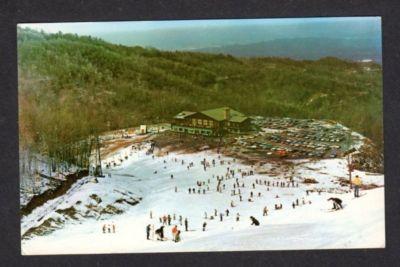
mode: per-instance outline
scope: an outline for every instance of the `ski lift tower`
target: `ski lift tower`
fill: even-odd
[[[356,151],[352,146],[352,144],[351,131],[349,131],[346,137],[346,152],[345,152],[347,163],[348,170],[349,182],[350,189],[352,189],[352,172],[354,167],[352,163],[352,153]]]
[[[104,177],[102,170],[101,162],[100,145],[101,147],[99,136],[97,136],[96,139],[96,148],[95,163],[95,167],[94,176],[100,177]]]

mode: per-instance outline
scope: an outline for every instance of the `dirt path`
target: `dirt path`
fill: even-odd
[[[21,210],[21,216],[25,216],[29,214],[36,208],[42,205],[48,201],[56,198],[66,193],[76,181],[88,175],[88,171],[87,170],[83,170],[73,174],[66,175],[65,179],[66,180],[61,182],[61,184],[54,189],[49,189],[42,193],[38,195],[35,195]]]

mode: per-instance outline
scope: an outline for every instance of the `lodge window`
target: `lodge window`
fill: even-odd
[[[209,124],[212,128],[213,124],[213,121],[210,120],[209,123]]]
[[[196,125],[196,121],[197,123],[196,119],[192,119],[192,124],[195,125]]]
[[[197,122],[199,125],[202,125],[202,120],[200,119],[198,119]]]
[[[203,125],[206,126],[207,126],[208,122],[207,124],[207,120],[203,120]]]

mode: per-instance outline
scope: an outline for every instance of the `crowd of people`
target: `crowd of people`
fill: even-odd
[[[163,241],[167,240],[164,231],[165,227],[169,227],[172,226],[171,230],[172,236],[172,240],[175,242],[179,242],[181,239],[181,231],[178,227],[178,223],[181,227],[183,225],[186,232],[189,231],[189,223],[187,218],[183,219],[182,215],[176,216],[176,214],[172,215],[168,214],[159,217],[159,222],[161,226],[155,230],[155,226],[152,224],[148,224],[146,227],[146,236],[147,240],[154,240],[156,236],[156,240]],[[150,219],[153,219],[153,213],[154,212],[150,211]]]
[[[203,179],[194,180],[193,185],[187,188],[188,195],[204,195],[210,193],[219,193],[230,192],[231,198],[226,208],[221,210],[215,209],[211,211],[204,211],[204,220],[197,228],[204,232],[207,231],[208,220],[223,222],[233,213],[233,219],[237,222],[241,222],[241,215],[234,210],[245,198],[248,202],[265,201],[264,194],[270,195],[270,200],[275,199],[274,211],[283,210],[283,205],[278,194],[273,197],[273,188],[299,188],[299,183],[294,180],[293,176],[289,176],[282,178],[266,178],[258,177],[254,179],[255,170],[254,165],[247,169],[239,168],[235,168],[235,159],[230,160],[222,159],[219,154],[217,158],[213,158],[209,161],[204,158],[198,162],[204,171]],[[146,226],[146,236],[147,240],[158,240],[162,241],[167,240],[165,232],[167,229],[171,231],[171,241],[178,242],[182,241],[181,231],[189,232],[189,223],[188,218],[181,215],[169,214],[158,216],[158,221],[154,218],[152,210],[150,212],[150,219],[154,221]],[[307,199],[312,192],[316,192],[320,195],[322,191],[317,189],[310,190],[306,189],[304,197],[298,197],[291,203],[292,209],[312,204],[311,200]],[[188,162],[173,156],[170,160],[185,167],[189,171],[196,165],[193,161]],[[359,198],[359,190],[362,184],[360,177],[356,176],[353,180],[354,190],[354,196]],[[333,210],[343,209],[342,200],[335,198],[329,198],[328,200],[333,202]],[[225,171],[217,175],[213,172],[209,173],[209,170],[218,166],[226,166]],[[249,216],[249,225],[259,226],[260,222],[255,215]],[[115,232],[115,225],[103,225],[103,233],[107,233]],[[269,216],[269,209],[265,205],[259,215],[263,217]],[[179,178],[170,173],[169,177],[172,183]],[[166,169],[168,161],[164,158],[164,167]],[[178,187],[174,186],[174,192],[178,194]],[[116,164],[116,161],[110,161],[108,165]],[[141,149],[139,146],[131,149]],[[252,179],[246,178],[253,175]],[[120,163],[124,160],[120,158]],[[154,226],[157,222],[159,226]],[[154,154],[151,153],[154,160]],[[156,169],[153,173],[157,173]]]
[[[228,208],[221,210],[213,209],[213,211],[204,211],[204,222],[198,227],[203,231],[207,231],[207,220],[223,222],[231,213],[230,209],[235,209],[237,202],[243,202],[246,192],[248,193],[247,197],[248,202],[253,202],[264,195],[263,191],[269,192],[273,187],[288,188],[298,188],[299,184],[292,178],[285,180],[268,179],[266,178],[246,179],[250,176],[254,176],[255,170],[253,165],[249,169],[235,168],[235,158],[231,161],[223,159],[219,155],[218,158],[214,158],[209,161],[203,158],[199,163],[204,171],[205,179],[198,179],[194,181],[193,186],[187,188],[188,195],[203,195],[210,192],[215,193],[219,193],[230,192],[231,200]],[[164,230],[166,227],[171,229],[171,240],[178,243],[181,239],[181,231],[178,227],[182,227],[187,233],[188,229],[188,218],[183,218],[182,215],[166,214],[158,217],[158,222],[160,226],[156,229],[152,223],[146,226],[147,239],[166,240]],[[192,169],[195,165],[194,161],[186,162],[175,157],[170,159],[173,162],[185,166],[188,171]],[[226,166],[224,173],[216,174],[213,172],[208,175],[208,171],[218,165],[222,166]],[[249,217],[249,223],[256,226],[260,225],[260,221],[253,215]],[[304,197],[301,203],[297,200],[293,202],[294,206],[305,205]],[[262,211],[262,216],[268,216],[269,209],[265,206]],[[236,212],[233,219],[237,222],[240,222],[240,213]],[[279,210],[283,208],[282,203],[275,203],[275,210]],[[175,179],[174,174],[169,175],[171,180]],[[178,192],[177,186],[174,186],[174,193]],[[167,160],[165,158],[162,163],[167,164]],[[153,219],[152,212],[150,212],[150,219]],[[280,198],[277,194],[275,198]],[[311,200],[307,202],[311,205]]]

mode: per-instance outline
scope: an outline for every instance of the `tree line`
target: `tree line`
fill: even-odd
[[[229,106],[249,115],[326,119],[336,120],[370,138],[381,148],[383,143],[382,106],[382,70],[380,65],[371,62],[367,63],[345,61],[334,58],[325,58],[314,61],[305,60],[299,61],[283,58],[236,58],[229,55],[174,51],[160,51],[152,48],[132,47],[111,44],[95,38],[60,33],[51,34],[18,28],[18,58],[20,147],[48,155],[60,161],[66,161],[86,167],[94,138],[104,131],[169,120],[181,110],[199,110],[224,106]]]

